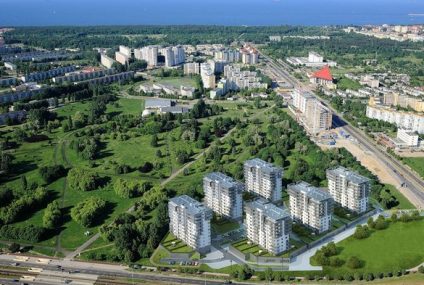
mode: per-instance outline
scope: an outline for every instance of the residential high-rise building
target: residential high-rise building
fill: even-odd
[[[314,134],[321,132],[319,131],[327,130],[331,129],[332,125],[332,113],[330,109],[325,106],[312,94],[308,92],[304,92],[299,90],[295,90],[292,95],[293,97],[293,104],[302,114],[302,118],[300,118],[308,132]]]
[[[313,186],[303,181],[298,183],[288,185],[287,189],[288,195],[289,193],[290,212],[293,219],[300,221],[304,224],[320,233],[330,230],[331,226],[333,207],[333,199],[329,192]]]
[[[289,212],[286,210],[276,206],[263,199],[258,199],[245,204],[245,211],[246,215],[245,222],[247,237],[250,241],[262,247],[273,254],[279,254],[289,249],[290,245],[289,234],[290,236],[292,221]]]
[[[120,64],[125,65],[129,63],[129,57],[125,54],[118,51],[116,52],[115,53],[115,60],[120,63]]]
[[[184,74],[187,75],[196,74],[200,74],[200,64],[197,62],[193,62],[191,63],[185,63],[184,66]]]
[[[175,65],[179,65],[185,62],[185,52],[183,47],[181,46],[176,46],[172,48],[174,56],[174,63]]]
[[[207,63],[202,63],[200,66],[200,72],[203,84],[203,87],[206,88],[212,89],[215,88],[215,76],[212,70],[210,65]]]
[[[339,167],[332,169],[327,170],[326,175],[327,173],[328,185],[329,191],[335,202],[339,204],[343,207],[347,208],[354,212],[361,213],[365,212],[367,208],[370,190],[370,180],[367,178],[347,169],[343,167],[339,166]]]
[[[186,243],[190,247],[201,253],[207,252],[210,250],[211,240],[211,234],[210,221],[212,218],[212,211],[201,203],[186,195],[171,198],[168,204],[168,210],[170,221],[170,232],[179,239]]]
[[[256,49],[252,47],[247,45],[248,46],[244,46],[240,51],[243,65],[244,64],[258,64],[259,62],[259,53]]]
[[[309,133],[316,134],[322,131],[331,129],[332,125],[332,111],[316,99],[308,102],[306,111],[305,116],[306,120],[305,122],[305,126]]]
[[[167,67],[171,67],[177,65],[179,65],[185,62],[185,52],[183,47],[179,46],[176,46],[172,47],[168,47],[161,49],[161,53],[165,58],[165,66]]]
[[[150,67],[154,67],[158,65],[158,47],[156,46],[147,46],[142,48],[134,50],[134,55],[136,59],[141,60],[145,60]]]
[[[220,49],[222,50],[215,51],[214,54],[214,59],[218,61],[223,61],[232,63],[235,62],[239,62],[241,58],[241,55],[239,51],[238,50],[228,49]]]
[[[107,54],[102,53],[100,54],[101,58],[101,64],[107,68],[112,68],[113,64],[114,62],[115,64],[115,60],[106,55]]]
[[[241,219],[243,214],[242,209],[242,193],[244,189],[244,185],[243,184],[224,174],[219,172],[214,172],[206,175],[203,180],[203,188],[205,196],[205,202],[206,206],[212,209],[217,215],[233,219]]]
[[[131,58],[132,56],[132,52],[131,48],[121,45],[119,47],[119,52],[126,56],[126,57]]]
[[[281,200],[282,196],[282,178],[283,172],[282,168],[277,167],[260,159],[256,158],[255,159],[249,160],[244,163],[244,167],[245,187],[246,191],[255,193],[262,197],[271,201],[277,201]]]

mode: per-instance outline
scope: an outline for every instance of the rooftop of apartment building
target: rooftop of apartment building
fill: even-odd
[[[186,195],[181,195],[183,196],[178,196],[170,199],[170,202],[176,203],[175,204],[185,208],[189,214],[194,215],[200,214],[204,212],[205,211],[211,211],[200,202]]]
[[[288,185],[288,189],[296,192],[300,192],[307,196],[308,197],[318,202],[328,200],[326,199],[331,199],[331,197],[330,193],[324,190],[317,187],[315,187],[308,183],[303,181],[299,182]]]
[[[203,178],[211,181],[213,181],[218,182],[226,188],[229,188],[235,186],[241,186],[242,184],[233,178],[226,175],[220,172],[213,172],[208,174]]]
[[[274,221],[277,221],[291,216],[287,209],[285,209],[278,207],[271,203],[266,200],[260,198],[248,203],[246,203],[246,207],[257,210],[263,212],[264,215],[270,219]]]
[[[369,182],[370,180],[369,178],[362,176],[357,173],[353,171],[351,171],[344,167],[340,166],[332,169],[330,169],[327,171],[336,175],[346,177],[346,180],[350,181],[356,184],[360,184]]]
[[[265,172],[282,171],[282,169],[272,164],[262,160],[258,158],[253,158],[255,159],[247,160],[245,163],[246,166],[251,167],[261,168],[261,170]]]

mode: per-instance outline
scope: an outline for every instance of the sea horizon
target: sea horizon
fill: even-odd
[[[257,26],[273,26],[290,25],[315,26],[399,24],[408,25],[424,23],[424,1],[410,0],[348,0],[344,1],[336,0],[240,0],[204,0],[200,1],[188,0],[173,1],[169,0],[145,0],[141,1],[125,0],[118,1],[96,0],[87,1],[81,0],[0,0],[0,26],[18,27],[29,26],[110,26],[159,25],[163,26],[174,25]]]

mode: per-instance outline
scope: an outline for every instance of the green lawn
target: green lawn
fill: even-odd
[[[211,226],[214,232],[218,234],[222,234],[239,228],[240,226],[238,222],[227,220],[222,220],[218,221],[212,221]]]
[[[337,83],[338,90],[339,89],[344,90],[348,89],[353,90],[357,90],[361,88],[361,85],[357,81],[346,78],[341,78]]]
[[[175,237],[172,233],[168,233],[164,239],[161,244],[169,251],[175,253],[193,253],[194,251],[191,247],[187,246],[184,242]]]
[[[415,209],[416,207],[398,190],[393,185],[385,184],[385,188],[390,190],[390,193],[399,201],[399,205],[396,206],[395,209]]]
[[[424,248],[423,244],[424,230],[424,219],[405,223],[398,222],[391,224],[387,229],[373,232],[371,236],[361,241],[351,237],[336,244],[341,251],[338,257],[346,261],[350,256],[355,256],[364,262],[364,266],[360,269],[353,270],[346,267],[345,265],[340,268],[325,267],[324,271],[330,273],[359,272],[370,272],[375,273],[386,272],[396,272],[402,269],[408,269],[416,266],[424,261]]]
[[[408,158],[402,158],[402,161],[408,165],[418,173],[424,180],[424,157],[410,157]]]
[[[167,85],[171,85],[177,88],[180,88],[181,85],[186,86],[190,86],[195,87],[195,80],[190,77],[169,77],[167,78],[154,78],[152,81],[152,83],[158,83]]]

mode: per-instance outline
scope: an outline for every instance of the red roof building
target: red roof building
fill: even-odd
[[[328,65],[327,65],[322,68],[322,69],[317,71],[314,73],[313,73],[312,77],[319,79],[321,79],[327,81],[333,81],[333,77],[332,76],[331,71]]]
[[[331,71],[328,65],[326,65],[321,69],[313,73],[310,77],[310,79],[311,83],[321,85],[319,86],[324,86],[330,89],[335,89],[337,85],[333,84],[333,75],[332,77]]]

